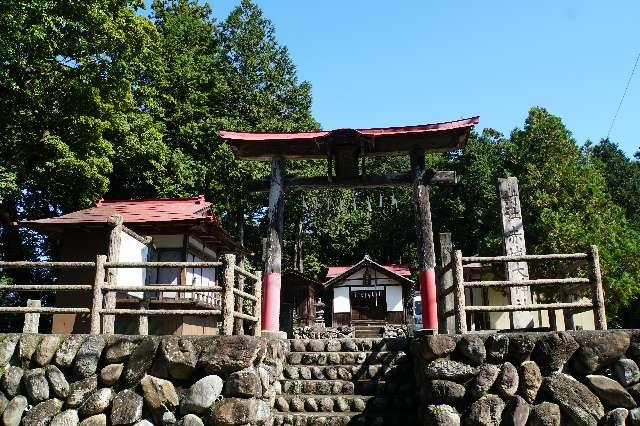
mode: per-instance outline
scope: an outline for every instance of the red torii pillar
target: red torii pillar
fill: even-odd
[[[284,160],[280,158],[273,158],[269,195],[268,226],[265,269],[263,277],[262,302],[262,330],[273,332],[279,332],[281,276],[282,245],[284,210]]]
[[[423,149],[416,149],[410,153],[413,184],[413,200],[415,216],[418,256],[420,293],[421,297],[423,325],[424,329],[438,330],[437,299],[435,268],[435,256],[428,184],[424,183],[425,171],[425,153]]]

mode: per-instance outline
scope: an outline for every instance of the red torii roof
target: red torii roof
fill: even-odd
[[[219,223],[213,208],[213,204],[209,202],[202,196],[187,198],[159,198],[116,200],[99,199],[93,207],[66,214],[61,216],[20,222],[20,224],[46,233],[57,233],[69,226],[98,227],[110,226],[109,221],[112,216],[117,215],[121,216],[125,225],[137,232],[146,234],[179,233],[189,232],[201,239],[210,246],[223,248],[230,251],[243,251],[239,243],[233,239]]]
[[[253,160],[268,160],[275,156],[293,159],[327,158],[326,144],[335,138],[349,138],[368,142],[365,156],[372,156],[404,154],[416,148],[421,148],[428,152],[446,152],[463,148],[473,127],[480,122],[478,116],[446,122],[411,126],[361,129],[338,129],[330,131],[304,132],[240,132],[221,130],[219,136],[228,141],[238,158]]]

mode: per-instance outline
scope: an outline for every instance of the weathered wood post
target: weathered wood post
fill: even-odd
[[[596,330],[606,330],[607,326],[604,299],[604,295],[599,257],[599,252],[597,246],[591,245],[587,251],[589,263],[593,309],[595,326]]]
[[[571,309],[564,309],[562,312],[564,320],[564,330],[575,330],[575,326],[574,313]],[[562,288],[560,290],[561,303],[572,303],[576,301],[576,299],[572,293],[568,289]]]
[[[501,211],[504,251],[507,256],[520,255],[526,255],[526,248],[524,230],[521,211],[517,178],[510,177],[503,179],[499,179],[499,192],[501,204]],[[505,273],[507,281],[521,281],[530,279],[527,262],[505,262]],[[510,288],[511,305],[528,305],[532,304],[531,290],[528,286]],[[520,329],[533,327],[533,312],[517,311],[511,314],[512,328]]]
[[[465,303],[464,278],[463,271],[462,252],[455,249],[452,262],[453,272],[454,298],[455,320],[455,332],[458,334],[466,333],[467,329]]]
[[[563,309],[562,313],[564,321],[564,330],[575,330],[574,311],[570,309]],[[560,295],[560,301],[563,303],[572,303],[576,301],[576,297],[573,294],[571,286],[562,286],[559,291]],[[560,264],[561,278],[569,278],[572,271],[575,271],[575,264],[570,264],[566,262],[561,262]]]
[[[235,278],[235,254],[224,254],[224,278],[223,299],[222,312],[223,316],[222,321],[223,335],[232,335],[233,331],[234,315],[233,317],[234,307],[234,295],[233,290]]]
[[[103,305],[103,301],[102,286],[105,280],[105,263],[108,258],[104,255],[98,255],[96,258],[96,269],[93,287],[93,292],[92,305],[90,315],[90,333],[94,335],[100,334],[100,311]]]
[[[38,333],[39,329],[40,313],[36,312],[25,313],[24,320],[23,329],[23,333]],[[32,308],[41,308],[41,300],[27,299],[27,307]]]
[[[236,213],[236,218],[239,243],[244,246],[244,211],[242,207],[239,207]],[[243,322],[242,318],[236,318],[234,325],[234,334],[241,335],[244,333]],[[238,290],[244,291],[246,281],[244,275],[240,274],[238,275],[237,286]],[[244,254],[239,253],[236,260],[237,267],[244,268]],[[243,298],[236,298],[235,307],[236,311],[242,312]]]
[[[107,262],[118,262],[121,242],[121,236],[123,229],[123,218],[119,215],[113,215],[109,220],[109,222],[113,227],[110,233]],[[103,316],[103,333],[108,334],[113,334],[115,326],[115,316],[110,314]],[[104,301],[105,309],[116,309],[116,291],[107,291],[104,297]],[[110,285],[115,285],[117,282],[117,277],[118,269],[112,267],[107,269],[106,278],[106,282]]]
[[[261,316],[262,316],[261,310],[262,298],[262,271],[256,271],[255,274],[258,278],[254,285],[254,295],[257,300],[254,304],[254,310],[253,314],[257,319],[254,328],[254,336],[258,336],[261,334],[262,326]]]
[[[284,204],[284,160],[280,158],[273,158],[272,163],[271,182],[269,196],[268,227],[268,233],[265,270],[263,281],[262,330],[274,332],[279,331],[281,272],[282,242],[283,234]]]
[[[435,256],[429,194],[429,187],[424,183],[425,167],[424,150],[418,149],[412,151],[410,155],[411,161],[413,184],[413,200],[415,215],[415,221],[417,241],[419,272],[418,276],[422,306],[423,328],[437,330],[438,328],[437,303],[435,269]]]
[[[453,294],[442,295],[453,285],[453,268],[451,263],[452,259],[451,255],[453,248],[450,233],[439,233],[440,249],[440,276],[437,282],[438,288],[438,317],[439,333],[445,333],[455,330],[455,319],[452,317],[446,317],[444,314],[454,308],[454,298]]]

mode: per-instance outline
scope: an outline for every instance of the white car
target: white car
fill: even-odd
[[[422,310],[421,296],[414,296],[413,306],[415,325],[416,330],[418,330],[423,329]]]

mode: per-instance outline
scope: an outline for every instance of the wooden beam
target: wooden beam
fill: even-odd
[[[284,184],[285,190],[297,190],[327,188],[371,188],[405,186],[415,183],[411,172],[399,172],[379,175],[369,175],[352,179],[342,179],[340,180],[335,177],[320,176],[310,177],[290,177],[284,179]],[[456,171],[425,171],[421,181],[425,185],[451,185],[457,182]],[[248,183],[246,189],[250,192],[263,192],[270,190],[271,180],[255,180]]]

